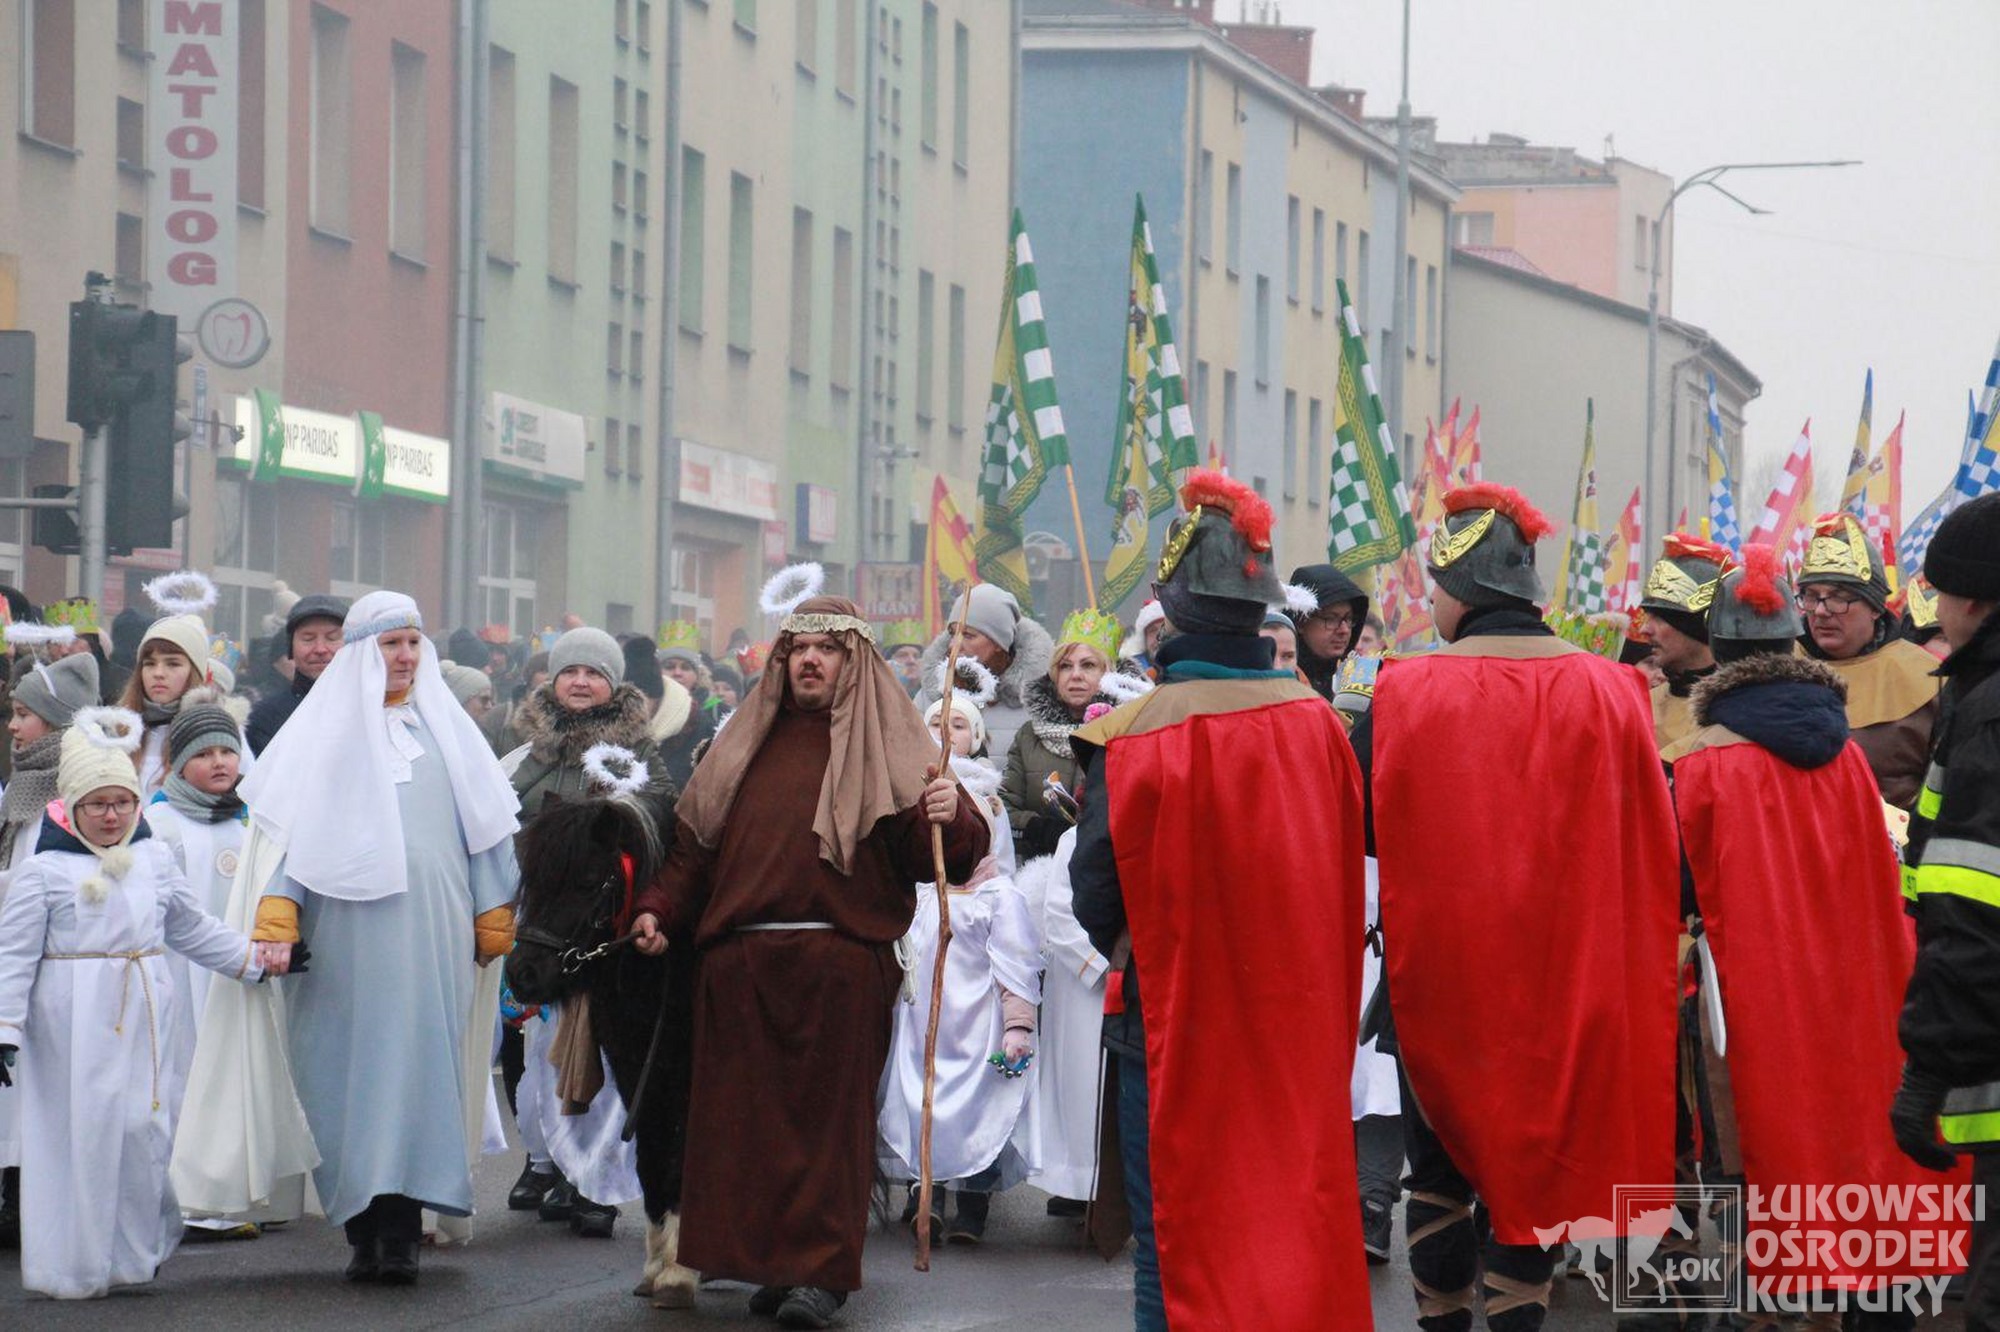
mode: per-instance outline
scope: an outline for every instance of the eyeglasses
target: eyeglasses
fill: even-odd
[[[138,810],[139,802],[132,798],[108,800],[88,800],[79,802],[77,808],[85,817],[102,818],[113,816],[122,817],[128,816]]]
[[[1802,592],[1795,596],[1795,604],[1802,613],[1820,610],[1835,614],[1842,614],[1861,602],[1860,597],[1844,593],[1813,594]]]
[[[1337,612],[1335,613],[1317,613],[1310,618],[1313,622],[1333,628],[1350,628],[1354,625],[1355,620],[1351,613]]]

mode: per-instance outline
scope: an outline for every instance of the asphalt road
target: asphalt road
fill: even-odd
[[[775,1326],[744,1311],[747,1288],[722,1282],[702,1289],[695,1312],[661,1312],[629,1293],[643,1260],[643,1224],[629,1207],[612,1241],[575,1239],[563,1226],[505,1210],[504,1197],[522,1163],[518,1154],[484,1160],[475,1179],[479,1214],[469,1247],[424,1251],[421,1281],[411,1290],[349,1286],[340,1275],[348,1252],[338,1229],[317,1221],[301,1222],[250,1241],[183,1245],[151,1286],[82,1304],[57,1303],[22,1293],[14,1255],[0,1255],[0,1329],[252,1329],[372,1332],[376,1329],[476,1328],[486,1332],[632,1328],[663,1332],[710,1327]],[[909,1232],[899,1227],[873,1231],[867,1251],[865,1289],[849,1301],[843,1326],[874,1332],[983,1332],[1000,1329],[1123,1332],[1131,1327],[1129,1258],[1108,1265],[1080,1246],[1080,1225],[1044,1215],[1044,1194],[1025,1186],[997,1199],[984,1246],[939,1248],[929,1275],[914,1272]],[[1418,1327],[1399,1241],[1394,1265],[1370,1272],[1376,1328],[1412,1331]],[[1558,1280],[1547,1325],[1551,1329],[1609,1328],[1613,1321],[1585,1281]],[[1928,1326],[1957,1328],[1955,1305],[1948,1317]]]

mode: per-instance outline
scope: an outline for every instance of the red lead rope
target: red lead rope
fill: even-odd
[[[623,936],[630,931],[635,911],[636,886],[635,881],[635,859],[630,853],[620,853],[620,861],[624,883],[624,893],[622,905],[615,921],[614,934]]]

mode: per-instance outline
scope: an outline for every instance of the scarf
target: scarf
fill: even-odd
[[[834,635],[847,651],[831,707],[831,752],[822,778],[813,827],[824,860],[842,875],[850,873],[857,847],[881,819],[916,805],[924,788],[926,764],[935,765],[939,750],[888,664],[859,632],[851,630]],[[780,631],[757,689],[743,700],[729,724],[719,732],[687,784],[676,812],[702,848],[716,848],[749,766],[787,702],[791,631]],[[859,618],[858,607],[844,598],[821,596],[807,600],[794,611],[794,617],[835,616]]]
[[[149,729],[171,723],[177,715],[181,705],[181,699],[176,699],[163,704],[154,702],[150,700],[144,701],[142,714],[145,727]]]
[[[166,778],[161,795],[176,811],[199,823],[219,824],[241,816],[246,806],[233,789],[219,794],[201,791],[176,772]]]
[[[37,826],[45,808],[58,794],[57,772],[63,732],[58,729],[24,746],[16,745],[13,752],[13,772],[0,799],[0,867],[9,863],[16,839],[23,828]]]

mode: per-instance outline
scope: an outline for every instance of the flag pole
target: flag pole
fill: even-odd
[[[935,893],[939,910],[938,929],[925,1040],[919,1140],[919,1188],[916,1227],[915,1270],[922,1272],[930,1271],[933,1164],[932,1152],[936,1063],[947,952],[953,934],[950,916],[950,897],[942,825],[930,823]],[[941,691],[945,704],[940,717],[940,754],[936,772],[940,777],[949,774],[954,696],[958,690],[957,667],[963,645],[964,621],[962,617],[952,633]]]
[[[1086,586],[1086,603],[1095,610],[1097,601],[1091,562],[1080,507],[1080,502],[1072,464],[1065,462],[1065,471],[1071,508],[1076,529],[1084,581]]]

